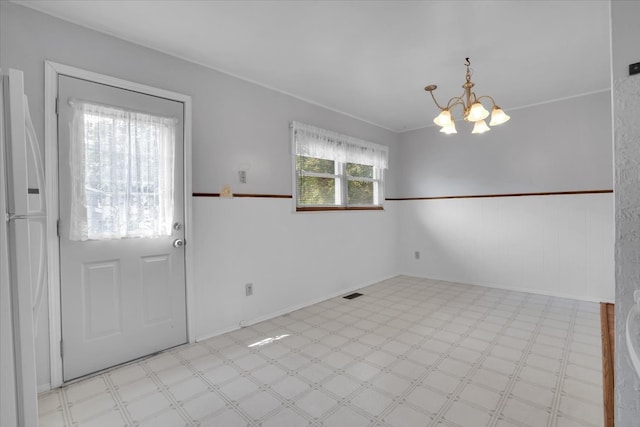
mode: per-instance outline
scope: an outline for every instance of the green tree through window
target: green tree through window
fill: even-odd
[[[297,156],[297,170],[299,175],[298,182],[298,203],[302,205],[319,206],[328,206],[335,205],[336,197],[336,180],[340,178],[335,175],[336,161],[301,156]]]

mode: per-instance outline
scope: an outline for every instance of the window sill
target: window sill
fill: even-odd
[[[307,212],[330,211],[380,211],[384,210],[384,206],[354,206],[350,207],[338,206],[317,206],[315,207],[297,207],[295,212]]]

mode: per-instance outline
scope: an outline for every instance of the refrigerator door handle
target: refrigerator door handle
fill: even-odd
[[[27,215],[29,214],[22,215],[12,214],[8,214],[7,216],[7,220],[9,221],[21,219],[34,219],[32,220],[39,219],[43,219],[47,217],[43,215]]]
[[[22,215],[8,214],[8,216],[7,220],[9,221],[23,219],[29,219],[29,216],[27,215]]]

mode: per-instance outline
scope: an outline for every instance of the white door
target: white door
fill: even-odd
[[[84,80],[60,75],[59,79],[58,110],[61,310],[63,377],[66,381],[187,342],[184,253],[183,134],[183,103]]]

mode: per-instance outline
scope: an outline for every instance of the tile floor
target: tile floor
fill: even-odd
[[[593,303],[403,276],[399,276],[359,290],[365,295],[352,300],[336,298],[205,341],[177,348],[39,396],[40,426],[221,426],[279,426],[375,426],[386,427],[437,426],[462,427],[485,426],[599,426],[603,425],[599,307]]]

